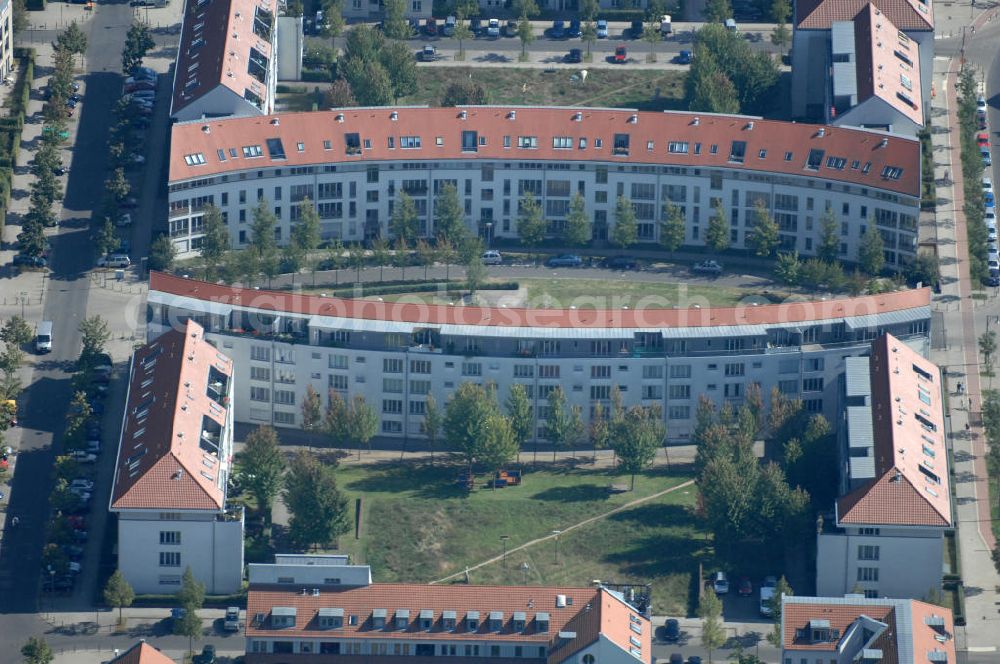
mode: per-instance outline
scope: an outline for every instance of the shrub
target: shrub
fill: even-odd
[[[332,82],[333,78],[330,71],[326,69],[318,69],[314,70],[302,70],[302,80],[308,82],[323,82],[327,83]]]

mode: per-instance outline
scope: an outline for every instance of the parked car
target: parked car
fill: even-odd
[[[712,577],[712,585],[713,589],[717,595],[723,595],[729,593],[729,582],[726,573],[718,570]]]
[[[76,478],[69,483],[69,488],[72,489],[78,487],[86,491],[92,491],[94,487],[94,482],[91,480],[83,478]]]
[[[131,69],[130,74],[132,78],[151,80],[155,82],[158,77],[158,72],[151,68],[139,65],[137,65]]]
[[[684,656],[680,653],[671,653],[668,659],[668,664],[684,664]]]
[[[437,24],[436,19],[432,18],[427,18],[425,22],[424,30],[426,35],[431,36],[437,36],[438,32],[438,28]]]
[[[714,260],[706,260],[695,264],[692,268],[692,272],[703,274],[717,275],[722,273],[722,266]]]
[[[452,16],[448,16],[445,20],[442,30],[443,35],[447,37],[453,36],[455,32],[456,23],[457,23],[456,17]]]
[[[485,265],[498,265],[502,264],[502,256],[499,251],[493,250],[486,250],[481,256],[482,263]]]
[[[436,49],[433,45],[427,44],[422,49],[417,56],[418,60],[424,62],[430,62],[438,60],[438,55]]]
[[[688,657],[687,664],[702,664],[702,658],[696,655],[692,655]]]
[[[578,19],[574,19],[569,22],[569,25],[566,31],[566,36],[569,38],[580,38],[582,33],[581,25],[581,21]]]
[[[469,25],[470,31],[475,38],[481,35],[483,31],[483,24],[481,18],[471,18]]]
[[[89,452],[85,452],[82,450],[74,450],[66,455],[78,463],[95,463],[97,460],[97,456]]]
[[[996,287],[1000,286],[1000,270],[990,270],[989,275],[985,281],[987,286]]]
[[[500,36],[500,32],[501,28],[499,19],[494,18],[489,19],[486,31],[487,36],[491,38],[496,38]]]
[[[738,595],[743,596],[749,596],[753,594],[753,588],[752,583],[749,577],[744,576],[739,579],[738,583],[737,588]]]
[[[122,254],[110,254],[99,259],[97,263],[98,267],[113,268],[128,268],[131,264],[130,258],[126,255]]]
[[[644,29],[643,21],[639,20],[634,20],[630,22],[630,27],[623,32],[623,37],[629,37],[633,39],[640,39]]]
[[[567,54],[564,57],[564,62],[574,64],[582,62],[582,49],[574,48],[569,50]]]
[[[547,261],[547,265],[550,267],[577,267],[581,266],[583,261],[579,256],[570,254],[563,254],[551,257]]]
[[[987,176],[982,176],[982,186],[984,190],[993,189],[993,183],[991,178]]]
[[[239,631],[240,625],[240,609],[237,607],[228,607],[224,619],[224,631]]]
[[[675,642],[679,640],[680,633],[679,620],[670,618],[666,620],[664,626],[664,640],[668,642]]]
[[[693,59],[693,55],[692,51],[688,50],[681,50],[676,58],[677,64],[687,65],[692,63]]]
[[[507,37],[516,37],[518,33],[518,24],[516,20],[510,19],[506,22],[504,28],[504,35]]]
[[[549,31],[549,37],[553,39],[563,39],[566,37],[565,22],[561,20],[555,20]]]
[[[627,50],[624,44],[619,44],[616,48],[613,57],[613,62],[616,64],[624,64],[627,60]]]
[[[116,225],[120,227],[129,227],[132,223],[132,219],[130,213],[124,213],[117,219]]]
[[[984,205],[986,209],[991,209],[995,208],[995,194],[991,191],[986,191],[984,194]]]
[[[194,664],[215,664],[216,660],[216,649],[214,645],[209,644],[204,646],[201,653],[195,656],[192,660]]]
[[[616,256],[608,258],[604,262],[604,266],[609,269],[616,270],[624,270],[628,271],[637,269],[638,263],[635,258],[627,256]]]
[[[989,135],[985,132],[977,133],[976,139],[978,147],[990,147]]]
[[[14,266],[33,267],[47,267],[47,261],[44,257],[38,256],[30,256],[19,253],[14,256],[12,262]]]
[[[596,28],[596,34],[597,38],[602,39],[608,38],[608,25],[607,21],[602,19],[597,21]]]
[[[984,166],[989,167],[992,165],[991,154],[989,148],[981,148],[980,150],[982,161]]]
[[[981,95],[977,97],[976,103],[977,110],[986,112],[987,107],[987,103],[985,98]]]

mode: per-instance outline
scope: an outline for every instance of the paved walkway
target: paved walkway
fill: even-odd
[[[958,629],[958,647],[972,652],[994,652],[1000,644],[1000,616],[996,610],[998,577],[990,557],[990,551],[996,544],[991,528],[989,497],[985,464],[985,442],[982,429],[977,336],[975,315],[976,301],[971,298],[973,288],[968,269],[968,241],[962,208],[964,203],[956,97],[956,84],[960,61],[956,58],[935,58],[934,69],[935,95],[932,111],[932,138],[938,201],[935,226],[937,251],[941,261],[942,282],[941,293],[934,297],[933,305],[946,338],[944,347],[932,351],[931,358],[943,368],[949,397],[950,440],[952,445],[960,562],[966,593],[965,611],[969,627]],[[959,396],[957,382],[964,382],[966,395]],[[986,16],[981,14],[976,24],[985,24]]]

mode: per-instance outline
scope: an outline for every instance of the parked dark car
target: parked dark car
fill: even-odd
[[[566,37],[565,22],[561,20],[555,20],[549,32],[550,38],[555,39],[563,39]]]
[[[437,21],[433,18],[427,18],[425,23],[424,30],[427,36],[437,36],[438,32]]]
[[[209,644],[204,646],[201,653],[193,658],[193,662],[196,664],[214,664],[216,661],[216,650],[214,645]]]
[[[434,46],[427,43],[417,55],[417,60],[424,62],[430,62],[438,60],[438,55]]]
[[[622,45],[618,45],[615,50],[612,61],[617,64],[624,64],[628,59],[626,46]]]
[[[577,38],[581,37],[582,30],[581,29],[581,20],[575,19],[570,21],[569,26],[566,32],[566,36],[569,38]]]
[[[629,28],[626,32],[627,36],[631,37],[633,39],[637,39],[641,38],[644,28],[643,22],[640,20],[632,20]]]
[[[684,656],[680,653],[672,653],[669,657],[668,664],[684,664]]]
[[[38,256],[30,256],[23,254],[16,254],[13,258],[13,265],[17,266],[34,267],[47,267],[47,262],[45,258]]]
[[[471,18],[470,21],[470,30],[474,36],[478,36],[483,32],[482,21],[480,18]]]
[[[583,261],[578,255],[564,254],[548,258],[547,265],[551,267],[578,267],[582,265]]]
[[[691,64],[693,59],[693,53],[689,50],[681,50],[676,59],[677,64]]]
[[[615,256],[605,260],[604,264],[606,268],[616,270],[635,270],[638,266],[638,262],[634,258],[627,256]]]
[[[564,56],[564,61],[567,63],[571,63],[573,64],[582,62],[582,53],[581,49],[575,48],[574,49],[570,49],[566,56]]]
[[[668,642],[675,642],[679,640],[680,632],[679,621],[676,619],[668,619],[665,621],[664,636],[664,640]]]

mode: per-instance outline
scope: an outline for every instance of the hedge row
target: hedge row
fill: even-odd
[[[6,223],[6,210],[10,200],[12,185],[13,168],[16,164],[21,140],[21,135],[27,111],[34,74],[35,50],[31,48],[14,48],[13,57],[19,61],[18,77],[15,82],[9,102],[8,116],[0,118],[0,215]],[[44,0],[40,3],[44,9]]]
[[[327,83],[332,82],[333,78],[330,70],[326,69],[317,69],[307,70],[303,69],[301,76],[301,80],[305,82],[316,82]]]
[[[417,283],[402,285],[378,286],[366,286],[361,291],[364,296],[436,292],[443,288],[447,290],[457,290],[465,288],[465,283],[459,281],[447,282]],[[480,285],[478,290],[518,290],[519,286],[518,282],[504,282],[502,283],[488,283]],[[334,289],[334,294],[339,297],[351,297],[354,293],[354,288]]]

